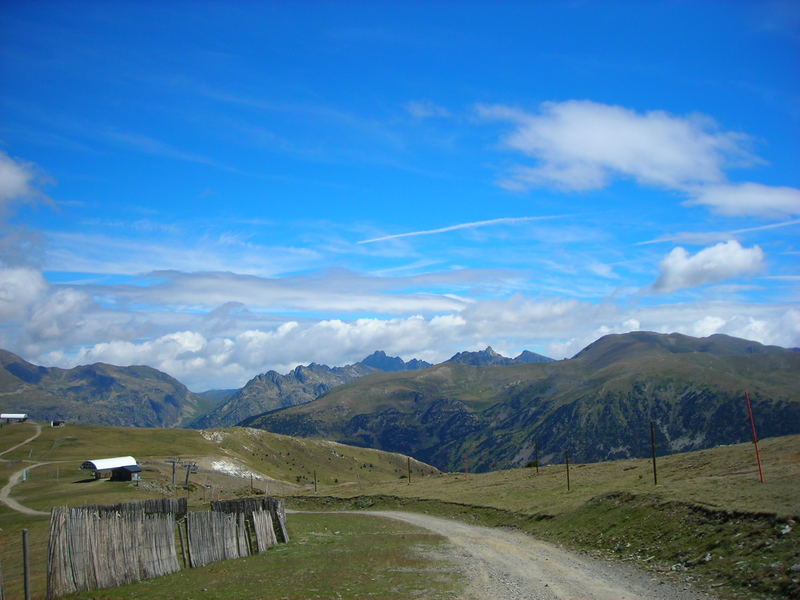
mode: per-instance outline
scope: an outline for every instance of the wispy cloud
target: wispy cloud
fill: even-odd
[[[526,222],[553,219],[563,217],[563,215],[557,215],[555,216],[519,217],[511,217],[499,218],[481,221],[462,223],[435,229],[414,231],[384,236],[358,241],[357,244],[365,244],[401,238],[436,234],[465,229],[472,229],[489,226],[508,224],[516,224]]]
[[[136,133],[115,131],[111,130],[104,133],[106,138],[140,152],[159,157],[200,164],[232,172],[239,172],[238,170],[208,157],[185,151],[157,139]]]
[[[760,226],[739,229],[727,231],[705,232],[682,232],[664,235],[654,239],[636,243],[636,245],[646,245],[660,243],[680,243],[698,245],[705,245],[717,242],[726,241],[738,235],[792,226],[796,225],[800,225],[800,219],[796,219],[787,221]]]
[[[405,104],[406,111],[413,117],[422,119],[429,118],[445,118],[451,116],[451,112],[446,108],[429,101],[411,101]]]

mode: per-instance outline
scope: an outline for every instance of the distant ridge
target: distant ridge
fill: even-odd
[[[634,332],[601,337],[568,360],[516,365],[489,348],[483,351],[458,353],[451,360],[424,370],[392,373],[356,380],[310,403],[250,418],[244,424],[283,434],[327,439],[407,454],[441,468],[463,468],[464,457],[470,457],[472,470],[523,466],[533,459],[535,447],[542,462],[559,462],[567,450],[578,463],[649,455],[649,423],[656,422],[659,453],[678,452],[746,441],[751,434],[743,397],[749,391],[761,437],[800,433],[800,353],[720,334],[701,338],[672,333]]]
[[[25,412],[34,420],[64,419],[74,423],[147,427],[177,427],[195,418],[203,409],[204,400],[191,392],[181,383],[167,374],[147,366],[134,366],[122,367],[100,363],[78,366],[71,369],[51,368],[34,365],[7,350],[0,350],[0,406],[4,411]]]
[[[401,358],[388,356],[384,351],[375,351],[360,362],[342,367],[331,367],[314,363],[304,366],[299,366],[284,375],[271,370],[253,378],[242,388],[231,395],[217,408],[197,419],[192,423],[193,427],[204,428],[233,426],[252,416],[273,410],[307,403],[344,384],[367,375],[380,372],[394,372],[423,369],[432,366],[428,363],[415,359],[405,362]]]
[[[460,352],[451,357],[447,362],[466,364],[476,366],[504,366],[516,364],[527,364],[553,362],[553,359],[525,350],[515,358],[506,357],[494,351],[491,346],[487,346],[487,348],[481,351],[468,351]]]

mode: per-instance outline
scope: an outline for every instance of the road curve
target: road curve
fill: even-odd
[[[34,435],[20,443],[12,447],[0,452],[0,456],[1,456],[14,450],[29,443],[35,439],[41,434],[42,430],[40,425],[36,424],[34,427],[35,431]]]
[[[8,482],[0,491],[0,502],[12,509],[18,512],[34,516],[49,516],[49,513],[35,510],[24,506],[9,496],[11,491],[19,482],[25,470],[32,469],[45,464],[50,464],[46,462],[29,464],[24,467],[10,476]],[[0,453],[1,456],[29,443],[41,435],[42,429],[40,425],[34,424],[35,434],[22,442],[5,450]],[[0,462],[8,462],[1,458]]]
[[[627,565],[612,564],[576,554],[515,531],[470,525],[459,521],[435,517],[423,514],[392,511],[364,511],[369,514],[398,520],[427,529],[448,538],[453,546],[454,557],[469,581],[466,598],[481,600],[712,600],[713,598],[679,584],[660,582],[648,574]]]
[[[20,480],[24,471],[32,468],[51,463],[43,462],[28,465],[22,469],[12,474],[8,482],[0,491],[0,502],[6,504],[9,508],[22,513],[35,516],[49,516],[49,513],[35,510],[24,506],[9,496],[11,490]]]

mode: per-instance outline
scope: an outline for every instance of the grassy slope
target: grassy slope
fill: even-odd
[[[323,491],[329,498],[300,497],[290,500],[296,505],[335,508],[399,508],[422,511],[490,525],[508,525],[574,547],[633,562],[708,586],[727,598],[800,598],[800,571],[791,569],[800,563],[800,436],[790,436],[761,440],[766,483],[759,482],[751,443],[658,458],[659,485],[654,487],[650,460],[629,460],[570,466],[571,489],[567,493],[565,465],[554,465],[539,469],[519,469],[474,475],[454,474],[423,478],[408,483],[388,482],[371,486],[372,497],[353,497],[351,490],[334,487]]]
[[[423,529],[387,519],[358,517],[349,515],[291,515],[288,524],[292,543],[273,548],[267,553],[233,561],[225,561],[147,581],[98,592],[78,594],[76,598],[130,599],[143,598],[150,600],[190,600],[207,597],[246,600],[337,598],[343,600],[357,600],[368,598],[407,600],[418,598],[429,600],[455,599],[462,584],[455,565],[436,552],[445,539]]]
[[[53,462],[29,471],[29,480],[17,486],[11,495],[25,506],[46,512],[53,505],[107,504],[186,493],[183,489],[170,490],[171,465],[164,461],[170,456],[200,463],[200,472],[191,475],[190,504],[198,507],[211,498],[250,494],[250,478],[234,477],[209,469],[212,459],[224,460],[272,479],[255,481],[256,493],[268,487],[269,493],[297,493],[305,489],[313,490],[313,471],[322,486],[347,481],[356,490],[377,481],[396,479],[406,472],[406,458],[399,455],[311,440],[299,440],[265,432],[238,428],[208,431],[67,425],[62,428],[43,427],[42,435],[31,443],[1,457],[0,479],[4,484],[12,473],[33,462]],[[34,591],[40,595],[44,593],[48,518],[23,516],[0,504],[0,560],[5,578],[7,598],[21,596],[20,532],[24,527],[30,529]],[[143,467],[143,482],[138,488],[129,483],[87,480],[86,473],[77,469],[83,460],[129,454],[137,458]],[[0,427],[0,450],[13,446],[33,434],[33,426],[27,423]],[[412,461],[412,476],[436,472],[426,465]],[[206,490],[205,485],[213,485],[213,491]]]
[[[761,442],[767,484],[758,483],[751,443],[659,458],[659,485],[653,487],[649,461],[633,460],[571,466],[571,492],[566,492],[564,465],[513,470],[481,474],[423,475],[424,467],[416,464],[410,485],[402,476],[406,459],[369,450],[300,440],[239,428],[220,431],[227,436],[206,436],[197,431],[66,426],[62,429],[45,428],[39,440],[2,458],[69,461],[32,470],[30,480],[16,488],[13,497],[34,508],[45,509],[52,504],[109,503],[161,495],[168,488],[169,470],[162,458],[176,455],[196,459],[213,456],[239,460],[248,467],[279,479],[289,479],[316,469],[322,482],[316,495],[311,486],[282,485],[282,493],[303,494],[292,499],[296,506],[344,508],[399,506],[491,525],[509,525],[573,547],[602,552],[666,571],[672,577],[692,577],[711,585],[724,584],[714,591],[733,597],[790,597],[800,586],[791,581],[800,577],[789,569],[800,561],[800,501],[796,492],[800,483],[800,436],[766,439]],[[21,516],[0,506],[0,550],[8,597],[18,597],[21,585],[19,531],[24,526],[31,530],[35,592],[44,590],[47,518]],[[137,488],[125,483],[96,482],[78,483],[83,475],[74,469],[82,459],[130,452],[145,462],[145,484]],[[256,584],[260,565],[272,565],[270,555],[197,571],[208,586],[244,578],[243,589]],[[326,555],[316,544],[324,537],[318,525],[297,523],[308,543],[285,551],[287,566],[306,559],[324,574]],[[249,481],[201,471],[191,480],[211,483],[226,496],[249,493]],[[30,435],[30,425],[0,428],[0,448],[8,447]],[[127,597],[152,597],[152,593],[161,593],[160,580],[142,584]],[[365,590],[354,573],[342,571],[341,581],[354,581],[352,590]],[[0,478],[5,479],[22,464],[0,463]],[[202,504],[204,490],[194,487],[189,496],[195,506]],[[286,597],[302,597],[296,588],[288,587]],[[347,568],[359,555],[345,553]],[[382,542],[395,538],[374,536]]]

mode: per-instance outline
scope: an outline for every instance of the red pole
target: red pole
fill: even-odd
[[[757,434],[750,400],[749,396],[749,392],[745,392],[749,417],[751,423],[753,439],[758,467],[760,480],[761,483],[764,483],[764,480],[759,451]]]

